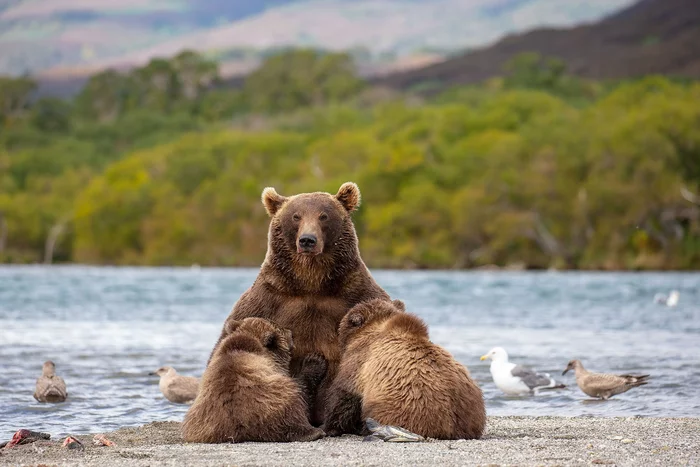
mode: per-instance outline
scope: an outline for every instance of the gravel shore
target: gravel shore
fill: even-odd
[[[315,466],[459,465],[504,466],[576,465],[661,466],[700,465],[700,418],[490,417],[484,439],[472,441],[432,441],[406,444],[362,441],[360,437],[329,438],[310,443],[252,443],[213,445],[183,444],[180,435],[180,422],[156,422],[135,428],[123,428],[105,435],[118,445],[114,447],[99,447],[92,444],[93,435],[77,435],[85,450],[71,450],[61,447],[61,440],[46,441],[0,450],[0,466],[26,466],[35,465],[56,466],[194,466],[294,465]]]

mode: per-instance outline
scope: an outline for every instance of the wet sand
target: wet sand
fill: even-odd
[[[179,422],[156,422],[134,428],[123,428],[105,435],[118,445],[114,447],[93,446],[92,435],[75,436],[84,443],[84,451],[72,450],[61,447],[62,438],[0,450],[0,466],[20,465],[73,466],[146,466],[303,465],[307,466],[468,465],[494,466],[509,465],[608,465],[629,466],[652,465],[700,465],[700,418],[489,417],[486,435],[481,440],[431,441],[420,443],[405,443],[363,442],[361,437],[329,438],[310,443],[250,443],[215,445],[184,444],[181,438]]]

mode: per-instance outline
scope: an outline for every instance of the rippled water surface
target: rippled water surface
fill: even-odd
[[[429,324],[432,340],[448,349],[467,366],[483,388],[490,415],[700,416],[700,273],[562,273],[373,271],[376,280],[393,296],[405,300],[408,310],[421,316]],[[102,431],[159,420],[181,420],[188,407],[169,403],[159,392],[156,378],[147,375],[161,365],[172,365],[185,375],[200,375],[222,324],[233,303],[254,280],[257,269],[203,269],[63,267],[0,267],[0,441],[7,439],[19,428],[39,429],[57,435]],[[496,344],[505,347],[513,360],[553,374],[569,385],[568,389],[532,397],[505,397],[492,383],[487,364],[478,358]],[[616,372],[642,372],[652,374],[651,383],[604,402],[589,401],[577,388],[572,375],[559,376],[570,358],[580,358],[589,369]],[[68,385],[69,401],[61,404],[39,404],[32,397],[35,382],[46,359],[52,359]],[[680,301],[674,309],[653,303],[655,293],[680,290]]]

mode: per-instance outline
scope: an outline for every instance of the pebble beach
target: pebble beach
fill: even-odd
[[[364,442],[361,437],[347,435],[340,438],[328,438],[310,443],[253,443],[206,445],[186,444],[181,439],[179,422],[155,422],[135,428],[123,428],[105,435],[117,445],[113,447],[93,446],[93,434],[75,436],[84,444],[84,450],[70,450],[61,446],[62,439],[46,441],[0,450],[0,466],[136,466],[376,466],[399,465],[424,466],[433,465],[458,466],[585,466],[596,465],[639,466],[643,465],[682,466],[700,465],[700,418],[592,417],[489,417],[486,435],[481,440],[429,441],[417,443]]]

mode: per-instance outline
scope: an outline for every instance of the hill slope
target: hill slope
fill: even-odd
[[[543,25],[564,26],[595,20],[630,3],[634,0],[590,0],[586,2],[553,0],[187,0],[125,0],[118,2],[91,0],[0,0],[0,73],[16,74],[50,69],[79,67],[85,72],[109,66],[131,66],[141,64],[154,56],[171,55],[186,47],[203,51],[237,49],[264,50],[271,47],[290,46],[310,46],[329,49],[366,48],[372,54],[403,55],[430,48],[446,51],[455,51],[493,41],[507,32],[522,31]]]
[[[599,79],[614,79],[640,76],[648,74],[660,74],[700,78],[700,3],[696,0],[644,0],[596,24],[560,30],[548,28],[506,37],[494,45],[421,69],[386,76],[379,82],[397,88],[408,88],[424,82],[439,86],[479,82],[502,73],[503,64],[518,53],[535,51],[545,56],[559,57],[566,62],[571,73],[585,77]]]

